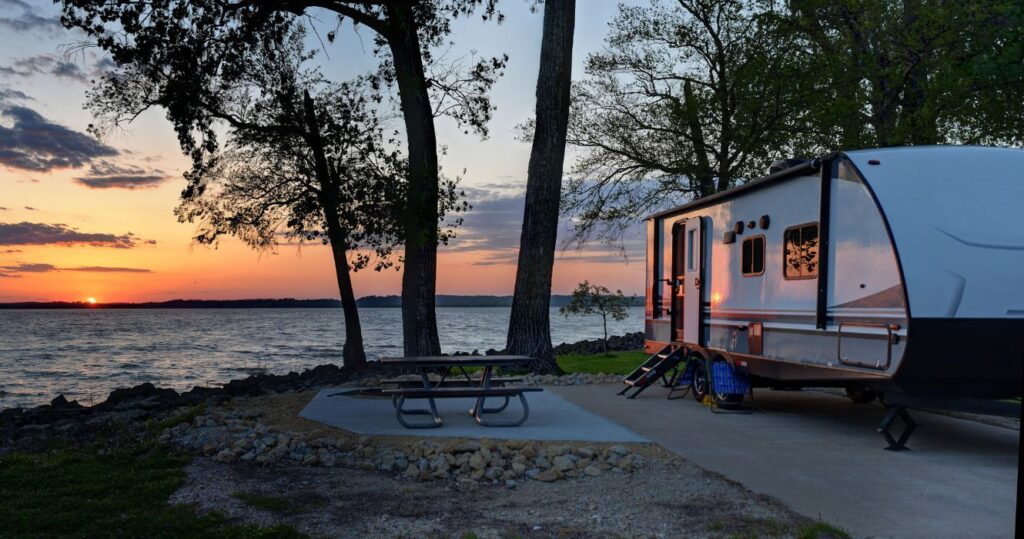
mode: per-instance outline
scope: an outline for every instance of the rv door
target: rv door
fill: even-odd
[[[688,219],[685,224],[685,268],[684,275],[685,297],[683,309],[683,324],[684,342],[692,344],[703,345],[703,339],[701,333],[703,271],[703,238],[702,217]]]

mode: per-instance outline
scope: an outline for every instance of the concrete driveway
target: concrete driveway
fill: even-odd
[[[920,426],[907,445],[913,449],[897,453],[883,450],[885,443],[875,430],[885,411],[880,405],[856,405],[848,399],[815,391],[798,392],[755,390],[756,403],[765,410],[746,415],[715,414],[689,398],[667,401],[667,390],[653,387],[633,401],[613,395],[620,386],[579,386],[551,389],[584,408],[619,423],[703,467],[741,483],[752,490],[775,497],[797,511],[842,527],[856,537],[1013,537],[1017,471],[1018,431],[935,414],[910,412]]]

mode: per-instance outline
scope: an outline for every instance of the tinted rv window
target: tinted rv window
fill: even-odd
[[[764,236],[756,236],[744,240],[742,245],[741,268],[743,276],[755,276],[764,274],[764,264],[765,242]]]
[[[818,243],[819,235],[817,222],[786,229],[784,233],[784,277],[788,279],[799,279],[812,278],[818,275],[818,260],[819,254]]]

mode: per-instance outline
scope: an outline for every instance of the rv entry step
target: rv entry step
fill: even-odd
[[[685,348],[683,347],[669,344],[651,356],[635,370],[623,379],[624,388],[617,395],[624,395],[631,389],[636,390],[626,398],[632,399],[660,379],[667,388],[670,383],[668,373],[677,367],[682,359]]]

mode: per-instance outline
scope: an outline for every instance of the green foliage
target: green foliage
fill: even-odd
[[[11,454],[0,457],[0,536],[51,536],[92,537],[116,534],[130,537],[173,536],[278,537],[300,537],[294,529],[283,525],[271,528],[229,525],[223,517],[215,513],[199,516],[188,506],[167,504],[168,497],[182,484],[187,457],[175,456],[152,444],[144,444],[128,448],[104,451],[92,450],[64,450],[41,454]]]
[[[808,112],[808,128],[841,148],[955,143],[969,144],[1020,145],[1024,137],[1024,4],[1011,0],[964,3],[912,0],[800,0],[788,3],[787,10],[772,14],[772,30],[792,41],[801,75],[792,81],[808,95],[817,96]]]
[[[647,359],[648,355],[641,351],[626,351],[624,352],[606,352],[605,354],[593,355],[568,354],[556,357],[558,364],[567,374],[578,373],[607,374],[627,375],[634,370]]]
[[[850,535],[841,529],[822,521],[815,521],[815,522],[803,525],[798,528],[796,534],[796,539],[849,539]]]

